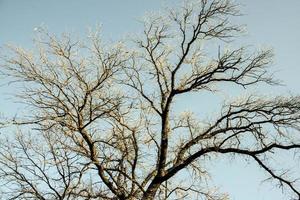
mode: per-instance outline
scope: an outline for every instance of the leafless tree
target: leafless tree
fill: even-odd
[[[225,43],[230,45],[243,29],[231,23],[231,18],[240,15],[237,6],[228,0],[201,0],[192,2],[186,1],[181,8],[168,10],[166,15],[154,15],[145,20],[143,35],[134,38],[135,48],[127,49],[121,42],[113,45],[103,44],[98,34],[90,33],[87,41],[73,41],[67,34],[57,37],[41,30],[36,45],[37,51],[32,52],[16,47],[10,46],[5,50],[11,50],[3,58],[2,73],[23,90],[16,95],[26,106],[23,114],[7,122],[14,127],[2,129],[2,133],[8,136],[1,141],[0,154],[0,175],[2,196],[7,199],[184,199],[224,200],[230,198],[225,194],[221,194],[207,182],[208,170],[205,165],[210,160],[215,159],[224,154],[233,155],[238,158],[248,158],[264,171],[283,188],[290,192],[292,199],[300,199],[299,183],[285,172],[281,174],[270,161],[276,151],[295,151],[300,149],[299,131],[300,119],[300,98],[296,96],[281,96],[270,98],[249,95],[230,102],[226,101],[219,113],[209,120],[200,120],[193,112],[180,113],[174,112],[176,97],[204,91],[214,93],[218,87],[227,84],[231,87],[247,88],[260,83],[274,85],[280,83],[267,72],[272,58],[272,50],[263,50],[252,52],[244,46],[236,49],[225,48]],[[217,41],[220,45],[213,54],[212,48]],[[198,103],[214,107],[203,101]]]

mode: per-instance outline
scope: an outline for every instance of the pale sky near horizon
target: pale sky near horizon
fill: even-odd
[[[163,5],[170,4],[171,0],[90,0],[0,0],[0,47],[9,42],[24,47],[31,47],[34,34],[34,28],[42,25],[47,27],[50,33],[55,33],[70,32],[83,37],[88,27],[94,27],[98,24],[102,24],[102,33],[103,37],[109,40],[115,40],[125,37],[127,33],[133,33],[142,29],[137,20],[143,16],[146,11],[155,11],[162,8]],[[285,83],[285,87],[263,90],[266,95],[274,95],[281,93],[290,92],[294,94],[300,94],[300,68],[299,64],[300,54],[300,0],[236,0],[235,2],[240,3],[242,12],[244,15],[236,19],[239,23],[247,25],[248,35],[238,40],[238,43],[248,44],[259,47],[264,46],[273,47],[275,54],[275,58],[273,66],[271,70],[277,71],[276,77],[280,79]],[[213,163],[212,170],[213,180],[216,185],[219,186],[221,191],[228,192],[232,200],[283,200],[288,199],[274,183],[261,183],[266,177],[262,170],[254,164],[247,165],[246,162],[221,159],[218,163]],[[9,92],[2,85],[0,88],[0,112],[10,113],[12,104],[5,99],[4,93]],[[178,103],[181,108],[186,105]]]

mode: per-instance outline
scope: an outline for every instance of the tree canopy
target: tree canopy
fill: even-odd
[[[143,34],[133,38],[133,44],[119,42],[112,44],[103,42],[97,31],[89,33],[85,40],[75,40],[67,34],[55,36],[40,28],[34,51],[26,50],[20,47],[8,46],[2,58],[1,71],[6,78],[22,89],[16,96],[25,105],[24,114],[3,122],[5,132],[9,132],[2,140],[0,147],[0,189],[3,198],[12,199],[189,199],[226,200],[230,196],[218,192],[215,187],[207,183],[208,171],[206,164],[209,160],[218,159],[220,155],[233,155],[240,159],[247,157],[261,169],[294,199],[300,199],[300,189],[296,177],[292,177],[285,171],[280,173],[281,166],[274,166],[271,162],[276,152],[298,151],[300,147],[299,133],[300,117],[300,97],[292,95],[268,97],[251,94],[223,103],[221,110],[210,119],[202,120],[193,111],[181,113],[175,112],[177,97],[196,93],[209,92],[213,94],[225,85],[247,89],[254,85],[264,84],[275,85],[280,84],[269,71],[273,55],[272,50],[268,49],[251,51],[248,47],[226,48],[224,43],[231,44],[242,31],[242,27],[231,22],[233,17],[240,15],[237,5],[228,0],[199,0],[187,1],[177,8],[166,10],[164,14],[148,16],[143,25]],[[216,42],[220,43],[219,49],[211,49]],[[200,100],[199,105],[215,106]],[[200,106],[194,105],[195,111]]]

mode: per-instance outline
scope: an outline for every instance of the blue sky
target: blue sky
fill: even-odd
[[[102,34],[105,39],[114,40],[125,37],[127,33],[132,33],[142,30],[138,20],[147,11],[157,11],[162,5],[171,4],[172,0],[125,0],[50,0],[0,0],[0,46],[7,43],[11,43],[25,47],[31,47],[34,34],[34,28],[41,25],[46,26],[51,33],[55,33],[70,32],[80,36],[84,35],[88,27],[95,27],[96,24],[102,24],[103,30]],[[235,2],[242,4],[241,9],[244,15],[236,19],[239,23],[247,25],[248,35],[238,39],[237,43],[252,45],[259,47],[273,47],[275,54],[274,66],[270,69],[277,71],[276,77],[280,78],[287,85],[284,87],[278,87],[271,90],[268,88],[262,88],[263,93],[274,95],[288,91],[296,94],[300,94],[300,68],[299,64],[300,52],[300,0],[240,0]],[[219,186],[222,191],[228,191],[232,199],[239,200],[281,200],[286,198],[276,186],[266,183],[260,183],[265,177],[258,167],[254,165],[248,165],[244,162],[221,159],[216,163],[213,164],[212,169],[215,184]],[[3,94],[8,92],[7,88],[1,86],[0,108],[0,112],[9,113],[13,110],[10,101]],[[179,102],[178,106],[185,110],[185,105]],[[193,98],[197,98],[196,94]]]

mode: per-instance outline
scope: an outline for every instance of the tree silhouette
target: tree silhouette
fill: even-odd
[[[238,6],[227,0],[199,0],[185,3],[177,9],[168,10],[164,15],[154,15],[145,20],[143,34],[134,38],[135,47],[127,48],[122,43],[108,44],[103,43],[98,33],[90,33],[86,41],[74,41],[67,34],[57,37],[39,28],[39,35],[34,53],[11,45],[6,49],[9,53],[2,57],[2,73],[23,90],[16,95],[26,106],[24,114],[6,122],[10,129],[2,129],[8,132],[15,131],[2,141],[0,147],[0,173],[2,197],[8,199],[195,199],[221,200],[229,199],[228,195],[218,193],[215,188],[206,183],[207,171],[205,163],[223,154],[235,155],[238,159],[246,157],[255,163],[283,188],[290,192],[292,198],[300,200],[300,191],[297,187],[297,182],[285,171],[279,173],[280,166],[273,166],[271,162],[274,152],[299,149],[300,101],[299,96],[291,96],[268,98],[255,95],[247,95],[231,102],[225,102],[219,113],[209,120],[200,120],[193,112],[179,113],[174,111],[176,97],[194,93],[209,92],[214,93],[220,85],[245,88],[262,83],[273,85],[280,84],[267,72],[273,55],[270,49],[252,52],[245,47],[230,49],[223,48],[224,42],[232,44],[243,28],[231,23],[231,18],[239,15]],[[220,42],[220,46],[213,54],[211,48],[215,42]]]

